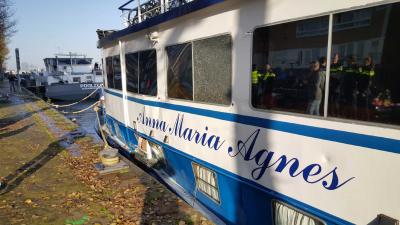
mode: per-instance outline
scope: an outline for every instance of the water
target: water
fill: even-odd
[[[66,114],[65,116],[70,119],[70,120],[75,119],[77,124],[86,131],[88,135],[92,136],[96,142],[100,142],[100,139],[95,130],[95,126],[97,123],[97,119],[95,111],[92,109],[90,109],[86,111],[78,114]],[[88,99],[88,100],[70,107],[62,108],[59,109],[59,111],[72,112],[81,110],[88,107],[93,104],[98,100],[94,99]],[[70,104],[70,102],[66,102],[65,101],[61,102],[54,102],[54,104],[64,105],[65,104]]]

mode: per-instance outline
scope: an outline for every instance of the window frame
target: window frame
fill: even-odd
[[[104,74],[106,75],[105,78],[106,81],[107,79],[107,88],[118,90],[113,87],[115,87],[114,84],[114,77],[113,60],[113,55],[110,55],[105,57],[105,62],[104,66],[105,72]],[[113,73],[112,76],[112,87],[110,87],[109,79],[108,68],[108,61],[109,57],[111,59],[111,63],[110,65],[112,68]]]
[[[205,196],[216,204],[221,206],[222,202],[220,188],[218,181],[218,175],[216,171],[199,163],[193,161],[191,162],[193,175],[195,183],[195,190],[197,190],[203,194]],[[219,201],[215,200],[214,198],[198,188],[197,181],[196,173],[195,169],[195,165],[197,165],[199,168],[202,167],[210,171],[210,172],[215,174],[215,181],[216,185],[215,187],[210,184],[209,185],[213,187],[211,188],[215,188],[218,193]],[[207,182],[201,179],[202,181],[208,184]]]
[[[73,82],[76,82],[81,83],[81,77],[73,77]]]
[[[277,203],[278,203],[291,209],[298,212],[303,214],[322,223],[323,225],[327,225],[327,223],[322,219],[321,218],[314,215],[296,207],[290,204],[280,200],[273,198],[271,201],[271,214],[272,222],[271,224],[275,225],[275,213],[274,204]]]
[[[106,65],[105,63],[106,76],[107,84],[107,88],[122,92],[123,91],[122,78],[123,75],[122,70],[122,66],[121,62],[122,62],[120,55],[121,54],[112,54],[114,55],[109,55],[105,57]],[[115,79],[114,62],[114,57],[118,57],[119,59],[120,72],[121,80],[121,89],[115,88]],[[113,87],[110,87],[108,80],[109,73],[108,75],[107,60],[109,58],[111,58],[111,64],[113,73],[112,75]]]
[[[130,94],[140,96],[154,97],[158,97],[158,90],[159,92],[158,83],[159,85],[158,76],[158,67],[159,63],[157,59],[157,52],[158,52],[156,48],[152,48],[148,49],[145,49],[132,51],[126,52],[125,53],[123,56],[125,60],[125,76],[127,82],[127,69],[126,63],[127,65],[126,56],[126,55],[131,54],[137,54],[138,56],[138,72],[138,92],[132,92],[128,90],[127,85],[128,85],[126,81],[126,83],[125,87],[126,87],[127,94]],[[140,52],[150,51],[153,50],[154,50],[156,54],[156,74],[157,86],[157,90],[155,95],[144,94],[140,93]]]
[[[123,92],[122,77],[123,76],[122,69],[122,63],[121,65],[122,60],[120,56],[120,54],[116,54],[109,57],[113,58],[112,59],[113,76],[113,82],[114,86],[113,89],[119,91]],[[115,72],[114,65],[115,67],[114,61],[115,61],[114,57],[118,57],[119,63],[120,81],[121,89],[116,88],[115,76]]]
[[[306,16],[297,17],[279,21],[264,24],[260,25],[254,26],[249,33],[251,33],[250,52],[250,58],[248,66],[249,69],[248,74],[251,74],[252,71],[253,59],[254,34],[256,29],[270,27],[275,25],[279,25],[294,22],[298,22],[304,20],[316,18],[324,16],[328,16],[329,20],[328,27],[328,34],[327,53],[331,53],[332,49],[332,40],[328,40],[330,35],[332,37],[334,31],[333,28],[334,21],[333,18],[335,14],[337,14],[354,11],[376,7],[399,3],[400,5],[400,2],[396,1],[390,1],[388,2],[376,2],[364,5],[357,6],[349,8],[329,11],[322,13],[315,14]],[[324,101],[323,109],[323,115],[319,116],[312,115],[294,112],[284,111],[280,110],[270,109],[257,108],[252,105],[252,87],[251,78],[249,75],[247,81],[249,87],[248,96],[248,105],[251,111],[268,113],[273,114],[286,115],[321,120],[326,121],[339,122],[356,125],[361,125],[373,127],[387,128],[399,130],[400,129],[400,125],[394,125],[386,123],[382,123],[371,121],[367,121],[344,118],[328,116],[328,109],[324,106],[329,102]],[[326,71],[325,87],[329,86],[330,70]],[[326,55],[327,63],[330,67],[331,56]],[[329,99],[329,94],[324,96],[324,100]],[[330,25],[332,27],[332,31],[329,30]],[[323,94],[325,95],[325,89]]]
[[[133,94],[140,95],[139,92],[139,61],[140,57],[139,52],[141,51],[136,51],[134,52],[126,52],[124,56],[125,60],[125,69],[126,85],[126,90],[128,94]],[[137,81],[138,89],[137,87],[138,91],[136,93],[128,90],[128,80],[127,71],[128,73],[127,66],[127,59],[126,55],[128,55],[129,54],[137,54],[137,69],[138,77]]]
[[[166,98],[168,99],[181,101],[190,102],[195,102],[194,99],[194,73],[193,68],[194,64],[193,59],[193,40],[189,40],[189,41],[175,43],[173,44],[164,46],[165,55],[165,59],[166,77]],[[192,70],[192,100],[176,98],[170,97],[168,94],[168,70],[169,62],[167,54],[167,48],[170,47],[178,45],[186,44],[189,43],[191,44],[191,54],[192,60],[191,58]]]
[[[225,33],[220,33],[212,35],[180,42],[178,42],[170,44],[164,46],[163,51],[165,51],[165,68],[168,69],[168,61],[167,52],[166,48],[172,46],[189,43],[191,43],[192,53],[192,84],[193,100],[182,99],[169,97],[168,94],[168,85],[166,81],[166,100],[180,101],[193,103],[200,104],[210,105],[224,107],[229,107],[233,106],[233,75],[234,77],[233,68],[233,42],[232,33],[230,32],[223,32]],[[230,100],[228,104],[224,104],[211,102],[198,101],[194,100],[194,88],[195,90],[194,83],[194,70],[193,49],[193,42],[197,41],[206,40],[206,39],[220,37],[220,36],[228,35],[231,39],[231,66],[230,87],[231,89]],[[167,81],[168,77],[166,80]]]

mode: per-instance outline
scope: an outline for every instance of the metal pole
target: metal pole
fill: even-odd
[[[72,62],[72,52],[69,52],[70,60],[71,73],[71,75],[73,71]]]
[[[169,1],[167,0],[161,0],[164,1],[164,12],[168,11],[169,7]]]
[[[160,2],[161,13],[164,13],[165,11],[164,4],[164,0],[159,0]]]
[[[17,87],[19,93],[20,91],[20,87],[21,79],[19,74],[21,69],[20,67],[20,63],[19,48],[17,48],[15,49],[16,59],[16,63],[17,71],[16,75],[17,79]]]
[[[326,76],[325,87],[324,109],[324,117],[326,118],[328,115],[328,110],[329,90],[329,85],[330,75],[331,57],[332,41],[333,21],[333,14],[330,14],[329,17],[328,37],[327,54]]]
[[[138,0],[138,8],[137,6],[138,12],[137,10],[138,14],[138,21],[140,24],[142,20],[141,15],[141,7],[140,0]]]

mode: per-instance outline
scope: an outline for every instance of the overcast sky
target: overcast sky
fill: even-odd
[[[13,9],[17,23],[17,32],[11,39],[9,45],[10,52],[7,64],[7,69],[15,69],[15,48],[19,48],[20,52],[21,64],[23,68],[29,65],[36,67],[43,68],[43,58],[49,57],[53,57],[55,53],[66,53],[71,52],[84,54],[98,61],[100,57],[100,52],[96,47],[97,40],[96,29],[119,29],[123,28],[121,14],[118,7],[128,0],[10,0],[13,4]]]

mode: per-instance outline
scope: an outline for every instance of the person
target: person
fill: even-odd
[[[373,61],[371,56],[367,56],[364,60],[364,65],[360,67],[359,68],[357,79],[357,87],[358,91],[357,92],[358,114],[358,118],[364,120],[369,120],[369,110],[370,92],[370,88],[372,80],[372,79],[375,75],[375,71]]]
[[[260,79],[261,75],[257,69],[256,65],[254,64],[253,63],[251,75],[252,87],[252,104],[253,106],[257,106],[259,103],[259,98],[258,94],[260,85]]]
[[[346,63],[346,67],[344,67],[343,72],[343,96],[342,101],[345,108],[344,112],[344,116],[350,118],[355,118],[357,113],[357,82],[358,70],[358,66],[354,57],[355,56],[348,56]]]
[[[342,75],[343,67],[340,61],[340,58],[338,53],[337,52],[334,56],[330,69],[330,73],[329,92],[329,114],[333,116],[337,116],[339,114],[340,110],[340,100],[342,84],[343,80],[342,79]]]
[[[312,64],[310,73],[309,77],[308,96],[308,100],[307,113],[311,115],[315,115],[319,116],[320,114],[320,105],[322,100],[325,81],[325,71],[322,69],[321,71],[321,65],[319,61],[314,61]],[[322,64],[324,63],[322,58]]]
[[[10,88],[10,93],[12,93],[16,92],[16,83],[17,79],[15,75],[15,74],[10,73],[8,77]]]
[[[276,79],[276,75],[273,71],[271,65],[267,63],[265,66],[265,70],[263,74],[262,75],[262,80],[263,100],[263,107],[264,105],[267,109],[271,109],[274,103],[273,102],[273,98],[272,94],[275,80]]]

